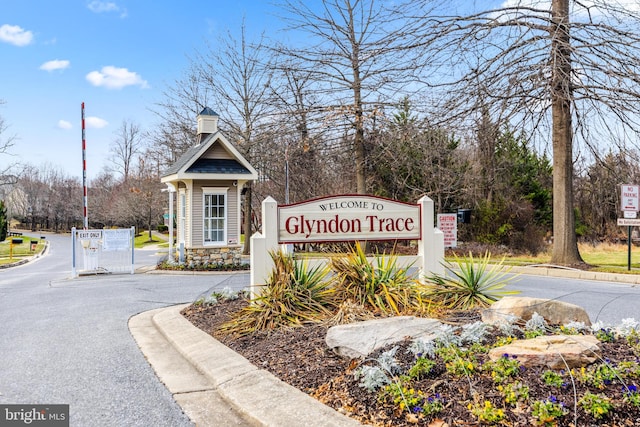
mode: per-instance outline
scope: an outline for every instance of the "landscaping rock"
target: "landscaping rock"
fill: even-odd
[[[357,322],[334,326],[328,329],[325,342],[332,350],[341,356],[351,358],[364,358],[375,350],[408,338],[412,339],[421,338],[427,339],[435,337],[433,333],[443,324],[437,320],[410,316],[400,316]]]
[[[542,336],[531,339],[517,340],[510,344],[489,350],[489,356],[491,360],[497,360],[505,355],[516,356],[521,365],[528,368],[545,366],[552,369],[576,368],[588,365],[596,361],[600,351],[598,339],[591,335],[554,335],[550,336]]]
[[[482,312],[482,321],[491,324],[496,324],[504,321],[510,316],[514,316],[523,322],[529,320],[535,312],[542,316],[548,324],[555,325],[563,325],[572,322],[583,322],[586,326],[590,326],[591,322],[587,313],[583,308],[576,305],[560,301],[539,298],[523,297],[504,297],[493,304]]]

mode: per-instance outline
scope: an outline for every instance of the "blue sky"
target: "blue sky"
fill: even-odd
[[[70,176],[82,177],[81,103],[85,103],[87,153],[87,170],[89,178],[95,177],[108,161],[108,148],[123,120],[135,121],[145,130],[157,123],[157,117],[148,110],[162,99],[162,91],[183,75],[189,64],[188,56],[206,48],[206,40],[213,40],[227,30],[237,32],[244,16],[249,37],[278,26],[279,22],[273,15],[274,8],[266,1],[254,0],[0,0],[0,100],[5,101],[0,111],[9,129],[0,138],[15,135],[16,139],[11,156],[0,154],[0,169],[18,162],[39,166],[46,164],[62,169]]]

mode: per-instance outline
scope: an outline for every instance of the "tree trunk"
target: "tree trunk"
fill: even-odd
[[[553,231],[554,239],[551,262],[555,264],[564,265],[584,263],[578,251],[575,229],[575,219],[573,201],[573,154],[572,149],[573,143],[571,108],[573,94],[571,84],[571,43],[569,35],[569,0],[552,0],[552,23],[551,27],[552,47],[552,88],[551,92],[552,112],[553,175]]]

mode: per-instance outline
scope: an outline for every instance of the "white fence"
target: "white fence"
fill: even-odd
[[[80,275],[117,273],[125,273],[134,274],[134,247],[135,227],[124,229],[106,229],[80,230],[72,229],[72,276],[76,277]]]

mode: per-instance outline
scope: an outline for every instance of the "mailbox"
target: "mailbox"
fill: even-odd
[[[13,238],[11,242],[13,244],[21,244],[23,243],[23,239],[21,238]]]
[[[471,221],[471,209],[458,209],[457,212],[457,219],[458,223],[470,223]]]

